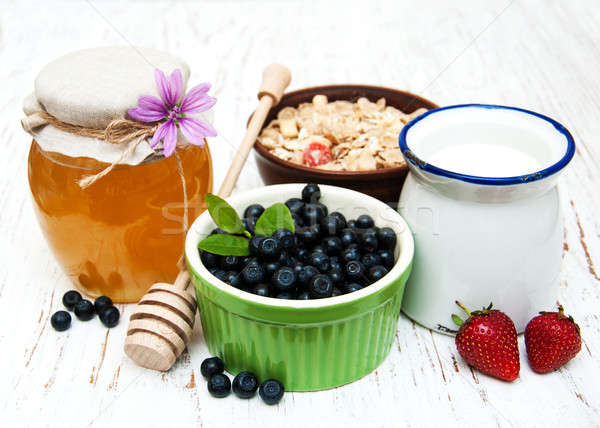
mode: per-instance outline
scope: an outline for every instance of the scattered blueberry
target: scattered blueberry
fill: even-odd
[[[326,254],[330,256],[339,254],[344,248],[342,241],[339,237],[335,236],[331,236],[323,238],[322,245]]]
[[[106,327],[110,328],[114,327],[118,324],[120,316],[119,310],[114,306],[109,306],[111,307],[104,308],[99,312],[98,312],[100,320]]]
[[[382,264],[385,268],[390,269],[394,266],[395,262],[394,255],[392,251],[388,250],[383,250],[378,252],[378,254],[381,259]]]
[[[313,266],[311,265],[307,265],[302,268],[302,270],[298,275],[298,280],[299,284],[306,287],[310,282],[310,281],[315,275],[319,274],[319,270]]]
[[[93,318],[95,312],[94,305],[88,299],[83,299],[77,303],[74,308],[74,312],[77,318],[82,321],[87,321]]]
[[[77,303],[82,300],[82,296],[79,292],[74,290],[70,290],[65,293],[62,300],[64,306],[70,311],[72,311]]]
[[[337,213],[332,213],[327,215],[321,219],[320,223],[323,230],[323,233],[327,235],[334,236],[341,232],[345,228],[346,224],[345,220],[341,214]]]
[[[378,247],[378,241],[376,237],[371,235],[367,235],[362,237],[360,241],[360,245],[364,251],[369,252],[373,252],[377,251]]]
[[[346,279],[350,281],[355,282],[361,283],[365,282],[366,276],[366,269],[362,263],[355,260],[353,260],[346,263],[344,270],[344,274]]]
[[[298,198],[291,198],[286,201],[285,204],[288,208],[292,214],[300,214],[302,209],[305,204],[303,200]]]
[[[246,218],[242,219],[242,224],[244,228],[244,229],[251,233],[251,235],[254,235],[255,231],[256,223],[258,218],[256,217],[248,217],[250,218]]]
[[[233,381],[232,385],[232,389],[234,393],[237,397],[246,399],[251,398],[255,395],[258,389],[259,385],[257,377],[252,373],[247,371],[243,371],[236,375]]]
[[[224,370],[224,365],[222,361],[219,357],[212,357],[206,359],[201,363],[201,367],[200,369],[202,374],[204,378],[209,379],[214,375],[222,373]]]
[[[107,296],[100,296],[94,300],[94,308],[97,314],[100,314],[101,311],[114,305],[111,299]]]
[[[242,277],[244,281],[247,285],[253,285],[262,282],[265,276],[264,268],[261,265],[257,260],[253,260],[247,264],[241,272]]]
[[[223,256],[221,259],[220,264],[220,268],[223,270],[228,271],[232,271],[237,270],[239,262],[239,257],[230,255],[228,256]]]
[[[263,401],[267,404],[272,405],[276,404],[280,401],[283,396],[284,392],[284,386],[278,381],[274,379],[269,379],[261,384],[259,390],[259,394]]]
[[[330,266],[329,258],[325,252],[318,251],[314,251],[309,258],[309,263],[317,268],[321,272],[323,273],[329,270]]]
[[[304,223],[308,225],[313,225],[320,224],[323,218],[327,215],[327,211],[325,206],[321,204],[315,203],[306,203],[301,212]]]
[[[249,244],[249,250],[250,254],[254,256],[258,256],[259,254],[259,248],[260,244],[265,237],[266,236],[260,235],[255,235],[250,239]]]
[[[333,283],[334,285],[341,284],[344,280],[344,276],[341,270],[337,268],[331,268],[327,273],[327,274]]]
[[[341,253],[341,258],[340,263],[344,263],[355,260],[359,260],[361,256],[359,251],[358,248],[354,247],[350,247],[345,250]]]
[[[227,375],[220,373],[211,376],[208,382],[207,387],[209,392],[212,396],[217,398],[221,398],[225,397],[229,395],[231,391],[231,383],[229,378]]]
[[[280,228],[274,232],[273,237],[279,242],[280,246],[284,249],[288,249],[292,248],[295,244],[295,237],[293,232],[289,230],[284,228]]]
[[[381,263],[381,257],[378,255],[374,253],[367,253],[362,256],[362,257],[360,261],[366,267],[364,268],[369,268],[375,265],[377,265]]]
[[[59,310],[52,315],[51,320],[51,324],[54,329],[58,331],[65,331],[70,327],[71,323],[71,315],[67,311]]]
[[[317,184],[307,184],[302,191],[302,200],[306,203],[315,203],[320,199],[321,195],[320,189]]]

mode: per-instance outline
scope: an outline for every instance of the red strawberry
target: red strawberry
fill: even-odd
[[[581,338],[579,326],[575,322],[573,317],[565,315],[563,307],[559,304],[557,312],[542,312],[531,320],[528,324],[525,331],[525,342],[530,366],[536,373],[546,373],[554,370],[566,363],[577,355],[581,348]]]
[[[320,165],[325,164],[331,161],[331,154],[329,148],[325,145],[321,143],[317,142],[313,142],[305,149],[303,159],[305,164],[311,167],[314,167]]]
[[[492,304],[480,311],[469,312],[466,307],[457,301],[456,303],[470,316],[465,322],[453,313],[452,317],[454,321],[460,328],[455,339],[458,352],[468,364],[489,375],[507,381],[514,381],[519,375],[520,363],[516,329],[512,320],[505,314],[498,310],[492,310]]]

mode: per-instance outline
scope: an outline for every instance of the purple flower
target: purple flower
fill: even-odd
[[[187,116],[208,110],[213,107],[217,100],[207,94],[211,86],[208,82],[192,87],[183,98],[183,83],[181,70],[175,69],[168,78],[161,70],[156,69],[154,73],[160,99],[151,95],[141,95],[138,99],[138,107],[128,110],[129,116],[135,120],[143,122],[156,122],[165,120],[158,128],[151,141],[151,147],[155,147],[162,139],[163,143],[163,152],[165,157],[169,157],[174,152],[177,141],[177,127],[179,127],[189,143],[203,147],[206,137],[214,137],[218,134],[211,125],[197,118]]]

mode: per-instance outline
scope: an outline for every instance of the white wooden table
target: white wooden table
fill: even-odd
[[[401,426],[600,427],[600,205],[600,112],[600,8],[597,0],[436,1],[342,2],[251,1],[175,2],[71,1],[3,1],[0,7],[0,175],[0,426],[304,426]],[[172,370],[163,374],[139,368],[123,355],[122,346],[132,306],[120,305],[124,322],[108,331],[96,320],[86,324],[77,321],[66,333],[56,333],[49,324],[49,316],[61,307],[61,297],[71,286],[50,253],[34,217],[27,183],[26,164],[30,139],[19,126],[21,99],[31,90],[36,73],[44,64],[67,51],[99,45],[128,43],[164,49],[186,58],[193,71],[191,82],[212,81],[217,98],[216,126],[221,136],[210,142],[216,167],[215,180],[218,186],[256,101],[255,95],[263,66],[275,60],[288,65],[293,73],[292,89],[327,83],[369,83],[405,89],[425,96],[442,105],[469,102],[501,103],[532,109],[554,117],[567,126],[577,141],[577,154],[560,183],[566,228],[560,300],[580,324],[584,343],[578,358],[556,372],[541,377],[529,369],[521,337],[521,377],[511,385],[472,371],[458,356],[452,338],[429,332],[401,316],[392,353],[375,372],[350,385],[317,393],[287,393],[278,407],[268,407],[258,399],[244,402],[232,396],[220,401],[209,396],[199,371],[201,361],[209,355],[198,324],[193,344]],[[243,172],[238,189],[262,185],[252,159]]]

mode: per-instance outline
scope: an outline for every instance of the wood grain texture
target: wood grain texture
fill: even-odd
[[[0,350],[0,426],[324,426],[383,426],[600,427],[600,201],[598,194],[600,183],[600,11],[597,0],[468,0],[456,3],[439,0],[373,2],[226,1],[198,2],[188,1],[69,1],[3,1],[0,13],[0,133],[2,140],[0,195]],[[121,305],[122,323],[108,332],[98,321],[74,322],[70,330],[58,334],[48,324],[69,284],[47,248],[32,211],[26,172],[29,139],[19,126],[21,99],[32,90],[36,72],[50,60],[70,50],[106,44],[124,44],[126,40],[137,45],[164,49],[181,56],[192,66],[191,82],[210,81],[219,100],[214,115],[220,136],[210,141],[215,167],[215,189],[221,183],[238,143],[244,135],[247,117],[256,106],[256,94],[264,66],[274,61],[287,65],[294,76],[289,90],[327,83],[362,83],[389,86],[420,94],[442,105],[470,102],[500,103],[532,109],[556,118],[570,129],[577,142],[577,154],[561,180],[562,209],[565,215],[565,239],[559,299],[580,323],[585,344],[577,358],[558,371],[541,377],[528,368],[521,337],[521,377],[510,385],[471,370],[457,354],[451,338],[434,334],[401,316],[392,353],[375,372],[350,385],[323,392],[286,394],[279,406],[269,408],[258,399],[242,401],[232,397],[220,400],[210,398],[198,367],[208,354],[198,321],[191,344],[171,370],[162,374],[137,367],[122,352],[128,319],[134,307]],[[252,156],[240,177],[237,191],[261,185]]]

